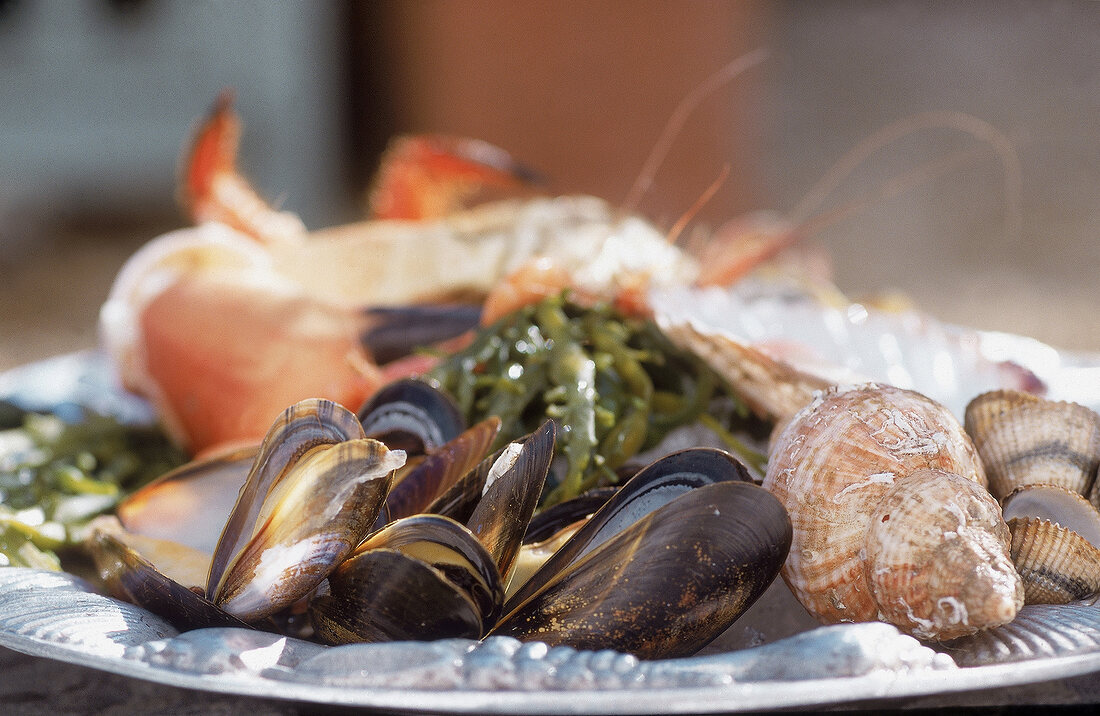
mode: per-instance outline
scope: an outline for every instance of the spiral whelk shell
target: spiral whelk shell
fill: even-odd
[[[950,639],[1011,621],[1023,602],[1023,588],[1009,557],[1009,534],[996,501],[985,489],[985,475],[974,447],[956,419],[943,406],[913,391],[870,384],[849,389],[835,388],[826,391],[797,414],[773,443],[764,485],[778,497],[790,513],[795,537],[782,574],[794,593],[811,614],[824,623],[884,620],[921,639]]]

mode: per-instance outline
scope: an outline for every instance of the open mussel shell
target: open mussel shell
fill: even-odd
[[[653,660],[691,655],[722,633],[756,600],[777,575],[790,547],[791,526],[783,506],[762,488],[744,482],[726,481],[693,489],[637,520],[550,580],[542,589],[503,617],[491,633],[583,649],[615,649]]]
[[[113,596],[143,607],[163,618],[181,631],[211,627],[248,627],[245,623],[220,609],[200,595],[164,575],[150,562],[114,536],[102,531],[94,531],[88,539],[88,548],[101,578]]]
[[[685,493],[711,483],[730,480],[751,482],[751,477],[745,467],[724,451],[708,448],[692,448],[667,455],[637,473],[587,521],[566,544],[557,550],[524,585],[508,587],[514,592],[505,606],[506,613],[530,597],[567,566],[612,537],[627,526]]]
[[[230,560],[220,580],[208,583],[208,593],[217,605],[245,620],[260,619],[292,604],[313,591],[328,574],[348,556],[370,530],[383,503],[394,471],[405,462],[404,452],[389,450],[377,440],[363,438],[315,448],[304,455],[266,497],[250,539],[242,550]]]
[[[156,566],[160,573],[183,586],[204,593],[210,562],[210,554],[176,542],[128,531],[114,515],[100,515],[88,523],[84,544],[87,551],[94,557],[97,548],[92,536],[102,533],[110,536]]]
[[[554,422],[548,420],[522,441],[508,444],[488,472],[481,498],[466,525],[485,547],[494,560],[503,579],[507,579],[530,521],[538,504],[548,474],[554,451],[556,430]]]
[[[443,489],[424,511],[447,516],[461,523],[468,523],[477,508],[482,501],[487,487],[493,479],[494,470],[497,474],[517,457],[522,444],[540,431],[544,431],[548,428],[545,423],[537,432],[526,435],[501,448],[483,459],[477,466]],[[531,452],[525,451],[528,456],[525,463],[530,459]]]
[[[995,497],[1002,498],[1021,486],[1033,484],[1057,485],[1086,496],[1100,461],[1100,415],[1084,406],[1068,402],[1053,401],[1020,391],[998,390],[978,395],[966,408],[965,425],[981,457]]]
[[[430,504],[441,494],[445,493],[464,476],[480,464],[500,430],[500,418],[491,417],[476,424],[445,444],[427,454],[411,469],[399,476],[386,498],[384,520],[390,521],[429,511]],[[377,524],[380,529],[384,524]]]
[[[452,398],[425,381],[409,378],[388,384],[375,393],[359,410],[358,417],[366,436],[377,439],[393,449],[400,449],[411,455],[427,453],[457,437],[466,427],[465,419]]]
[[[367,540],[329,576],[329,593],[314,599],[309,609],[318,638],[333,644],[415,639],[480,638],[484,629],[496,619],[503,599],[502,581],[493,559],[470,530],[448,518],[435,515],[419,515],[394,522]]]
[[[182,544],[210,555],[214,552],[220,534],[244,484],[258,452],[258,447],[246,447],[190,462],[163,475],[130,495],[119,504],[116,513],[122,524],[129,532]]]
[[[292,405],[284,411],[269,430],[262,443],[233,508],[222,530],[213,555],[207,593],[211,598],[215,588],[222,580],[230,561],[243,550],[251,538],[260,512],[270,494],[286,477],[303,455],[317,447],[364,437],[362,427],[354,414],[336,403],[321,399],[308,399]]]

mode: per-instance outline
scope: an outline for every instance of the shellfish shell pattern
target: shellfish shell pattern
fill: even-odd
[[[1100,593],[1100,514],[1097,510],[1096,472],[1100,463],[1100,415],[1081,404],[1052,400],[1019,391],[1001,390],[986,392],[973,399],[966,408],[966,427],[978,450],[991,483],[991,491],[1002,501],[1003,515],[1012,533],[1011,555],[1016,568],[1023,579],[1027,604],[1064,604]]]
[[[794,541],[781,574],[808,612],[824,623],[884,620],[921,639],[945,640],[1010,621],[1023,603],[1023,588],[1009,558],[1009,534],[996,501],[987,493],[984,471],[971,441],[948,409],[918,393],[893,387],[868,384],[848,389],[836,387],[822,393],[799,412],[773,442],[764,486],[777,496],[790,513]]]
[[[969,403],[965,413],[965,425],[981,457],[990,482],[990,490],[997,499],[1003,499],[1014,490],[1025,485],[1038,484],[1057,485],[1086,496],[1100,461],[1100,415],[1086,407],[1075,403],[1049,400],[1020,391],[999,390],[983,393]]]

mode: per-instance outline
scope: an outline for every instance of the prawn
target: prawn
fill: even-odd
[[[530,174],[505,163],[479,143],[460,144],[468,156],[441,160],[445,148],[459,145],[431,139],[390,152],[372,193],[374,205],[387,216],[414,217],[375,219],[308,233],[294,216],[272,209],[237,171],[235,153],[241,128],[225,93],[196,134],[183,168],[181,198],[197,225],[154,238],[125,262],[100,313],[100,341],[113,359],[124,386],[150,399],[174,440],[194,453],[227,443],[259,441],[278,413],[301,398],[322,396],[355,407],[385,381],[421,366],[423,361],[394,361],[414,343],[422,345],[453,337],[475,325],[481,298],[505,277],[537,256],[550,256],[593,294],[607,293],[623,271],[621,257],[629,253],[629,267],[663,269],[665,282],[689,281],[698,270],[693,259],[665,241],[661,233],[640,217],[621,213],[595,197],[536,197],[500,200],[452,212],[471,198],[478,175],[490,186],[529,194]],[[418,183],[413,176],[427,177],[429,202],[396,201]],[[445,189],[447,172],[459,173],[458,189]],[[435,168],[421,171],[423,160]]]
[[[280,410],[302,398],[323,396],[354,407],[389,378],[424,369],[423,357],[400,361],[401,347],[379,346],[380,335],[392,336],[417,311],[395,312],[397,307],[441,303],[461,317],[444,323],[433,308],[419,325],[441,329],[428,335],[408,328],[420,345],[462,334],[479,308],[484,322],[567,287],[581,300],[609,300],[630,313],[651,315],[650,291],[664,287],[728,285],[797,244],[815,224],[810,216],[844,174],[871,152],[865,147],[844,161],[789,218],[760,213],[720,228],[703,247],[684,247],[640,216],[591,196],[545,196],[532,173],[485,143],[445,138],[401,138],[387,151],[370,194],[371,220],[309,232],[294,215],[272,209],[236,169],[240,124],[226,92],[200,127],[184,159],[180,197],[197,225],[155,239],[126,262],[101,312],[101,334],[126,386],[150,398],[176,441],[195,452],[223,443],[259,440]],[[755,53],[732,63],[718,75],[727,81],[763,58]],[[636,204],[660,159],[650,162],[626,204]],[[720,84],[716,79],[690,98],[695,104]],[[486,189],[512,197],[481,203]],[[890,141],[886,131],[871,144]],[[680,122],[691,107],[673,115]]]

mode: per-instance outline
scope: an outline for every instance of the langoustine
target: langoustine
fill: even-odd
[[[125,267],[102,313],[104,344],[120,366],[124,385],[151,397],[175,439],[195,451],[228,441],[256,442],[279,409],[303,397],[322,395],[353,405],[387,379],[425,368],[422,360],[399,364],[380,374],[382,356],[356,339],[377,320],[363,309],[447,299],[485,300],[483,322],[568,287],[576,297],[610,301],[630,312],[650,313],[649,289],[662,286],[727,285],[792,245],[808,232],[809,217],[838,180],[879,146],[910,130],[946,124],[982,137],[990,128],[960,126],[959,118],[925,117],[883,131],[845,158],[785,221],[762,213],[721,227],[697,252],[676,246],[677,226],[667,236],[642,218],[592,197],[544,197],[530,182],[531,174],[497,149],[475,141],[420,137],[400,139],[386,155],[370,198],[376,219],[309,233],[295,215],[273,209],[235,168],[240,124],[225,93],[186,153],[181,193],[187,209],[200,228],[156,240]],[[761,60],[762,53],[752,53],[731,63],[691,97],[696,101]],[[471,206],[488,185],[500,194],[526,197]],[[248,265],[257,279],[241,285],[232,266]],[[682,120],[692,105],[686,101],[677,115]],[[183,250],[188,258],[176,261],[175,251]],[[242,346],[245,335],[257,343]]]
[[[355,406],[393,375],[379,372],[377,358],[359,338],[377,322],[370,309],[433,301],[481,300],[506,275],[550,256],[581,293],[615,295],[624,280],[633,288],[641,281],[692,282],[699,265],[641,217],[620,213],[594,197],[563,197],[500,201],[439,217],[374,220],[311,233],[261,201],[234,168],[238,122],[224,100],[200,130],[188,164],[185,197],[199,226],[166,234],[140,249],[122,269],[101,312],[101,336],[127,387],[151,398],[173,437],[193,451],[232,441],[258,442],[270,421],[286,406],[308,397],[323,396]]]

